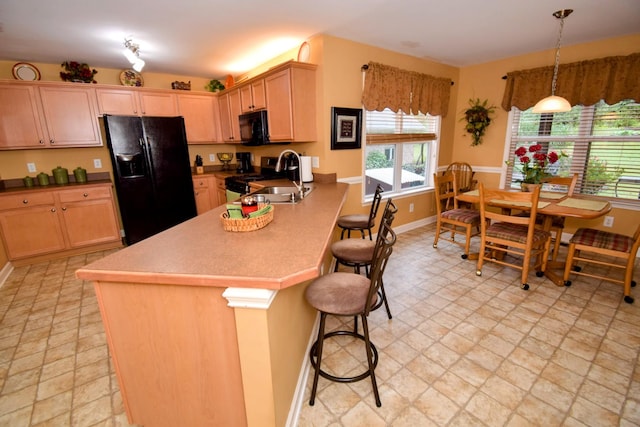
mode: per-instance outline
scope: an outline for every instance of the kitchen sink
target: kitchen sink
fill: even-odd
[[[252,192],[251,194],[257,194],[264,195],[266,200],[267,200],[271,203],[296,203],[301,200],[299,192],[295,186],[270,186]],[[313,186],[304,186],[304,196],[306,196],[313,190]]]

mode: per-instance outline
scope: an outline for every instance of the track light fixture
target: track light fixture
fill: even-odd
[[[566,99],[555,95],[556,85],[558,73],[562,32],[565,18],[569,16],[574,11],[571,9],[563,9],[553,13],[554,17],[560,20],[560,29],[556,47],[555,64],[553,74],[551,92],[551,96],[542,99],[534,106],[532,112],[535,113],[553,113],[570,111],[572,107]]]
[[[123,50],[123,54],[132,65],[132,67],[135,71],[140,72],[145,65],[145,61],[139,58],[139,45],[134,43],[133,43],[131,39],[125,39],[124,44],[125,49]]]

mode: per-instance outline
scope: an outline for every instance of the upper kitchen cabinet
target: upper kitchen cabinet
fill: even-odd
[[[161,116],[170,117],[178,115],[177,98],[175,94],[165,90],[156,90],[125,88],[97,88],[96,92],[100,114],[125,115],[148,116]]]
[[[266,105],[265,85],[263,79],[258,79],[248,84],[244,85],[239,88],[241,101],[241,110],[245,113],[265,109]]]
[[[226,91],[218,97],[219,105],[220,124],[222,140],[226,142],[233,142],[240,143],[240,129],[238,116],[241,114],[241,101],[239,89],[231,89],[233,90]]]
[[[295,62],[288,62],[269,71],[264,77],[267,109],[269,124],[269,133],[271,142],[285,141],[292,142],[308,142],[317,140],[316,121],[316,114],[315,65]]]
[[[54,83],[9,82],[0,84],[0,122],[12,124],[0,128],[0,149],[18,149],[68,147],[89,147],[102,145],[97,118],[97,105],[94,89],[89,85],[81,85],[77,83]]]
[[[179,114],[184,118],[188,144],[210,144],[220,141],[218,123],[218,100],[216,95],[212,94],[178,94],[177,97]]]

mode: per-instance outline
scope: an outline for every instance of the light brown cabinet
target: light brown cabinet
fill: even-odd
[[[292,63],[290,65],[280,70],[269,74],[264,77],[267,109],[268,115],[270,141],[275,142],[281,141],[296,142],[308,142],[317,140],[316,120],[315,67],[308,64]]]
[[[238,89],[234,89],[224,93],[219,96],[219,108],[220,124],[222,136],[222,140],[226,142],[241,142],[239,132],[240,132],[239,121],[238,117],[241,113],[241,104],[240,93]]]
[[[219,202],[215,176],[209,175],[203,176],[194,176],[193,179],[194,190],[196,203],[197,213],[199,215],[212,209],[218,206]]]
[[[215,180],[217,196],[217,202],[216,206],[223,205],[221,204],[226,204],[227,200],[226,192],[225,179],[216,177]]]
[[[257,80],[242,86],[239,89],[241,101],[241,111],[245,113],[265,109],[266,107],[266,100],[264,80],[262,79],[257,79]]]
[[[89,184],[67,189],[54,189],[42,191],[31,190],[0,195],[0,230],[7,255],[10,260],[22,260],[44,255],[81,253],[93,248],[117,247],[121,245],[120,231],[111,184]]]
[[[0,149],[18,149],[68,147],[93,147],[102,145],[97,118],[97,105],[94,89],[89,85],[85,86],[77,83],[61,83],[57,84],[15,82],[17,83],[0,83],[0,122],[12,124],[8,126],[3,126],[0,132]]]
[[[177,97],[179,114],[184,118],[188,144],[209,144],[221,141],[219,135],[220,131],[217,118],[218,114],[218,102],[217,97],[213,94],[210,95],[206,94],[199,95],[193,94],[179,94]]]
[[[178,109],[176,95],[170,92],[161,90],[152,90],[128,88],[97,88],[96,93],[98,104],[100,114],[128,115],[147,116],[178,116]]]

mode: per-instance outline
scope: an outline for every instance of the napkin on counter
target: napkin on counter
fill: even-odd
[[[273,206],[269,204],[258,210],[250,213],[249,216],[251,218],[257,217],[265,214],[269,212],[273,207]]]
[[[242,209],[240,205],[232,204],[227,204],[226,206],[228,215],[230,219],[241,219],[243,218],[243,214]]]

